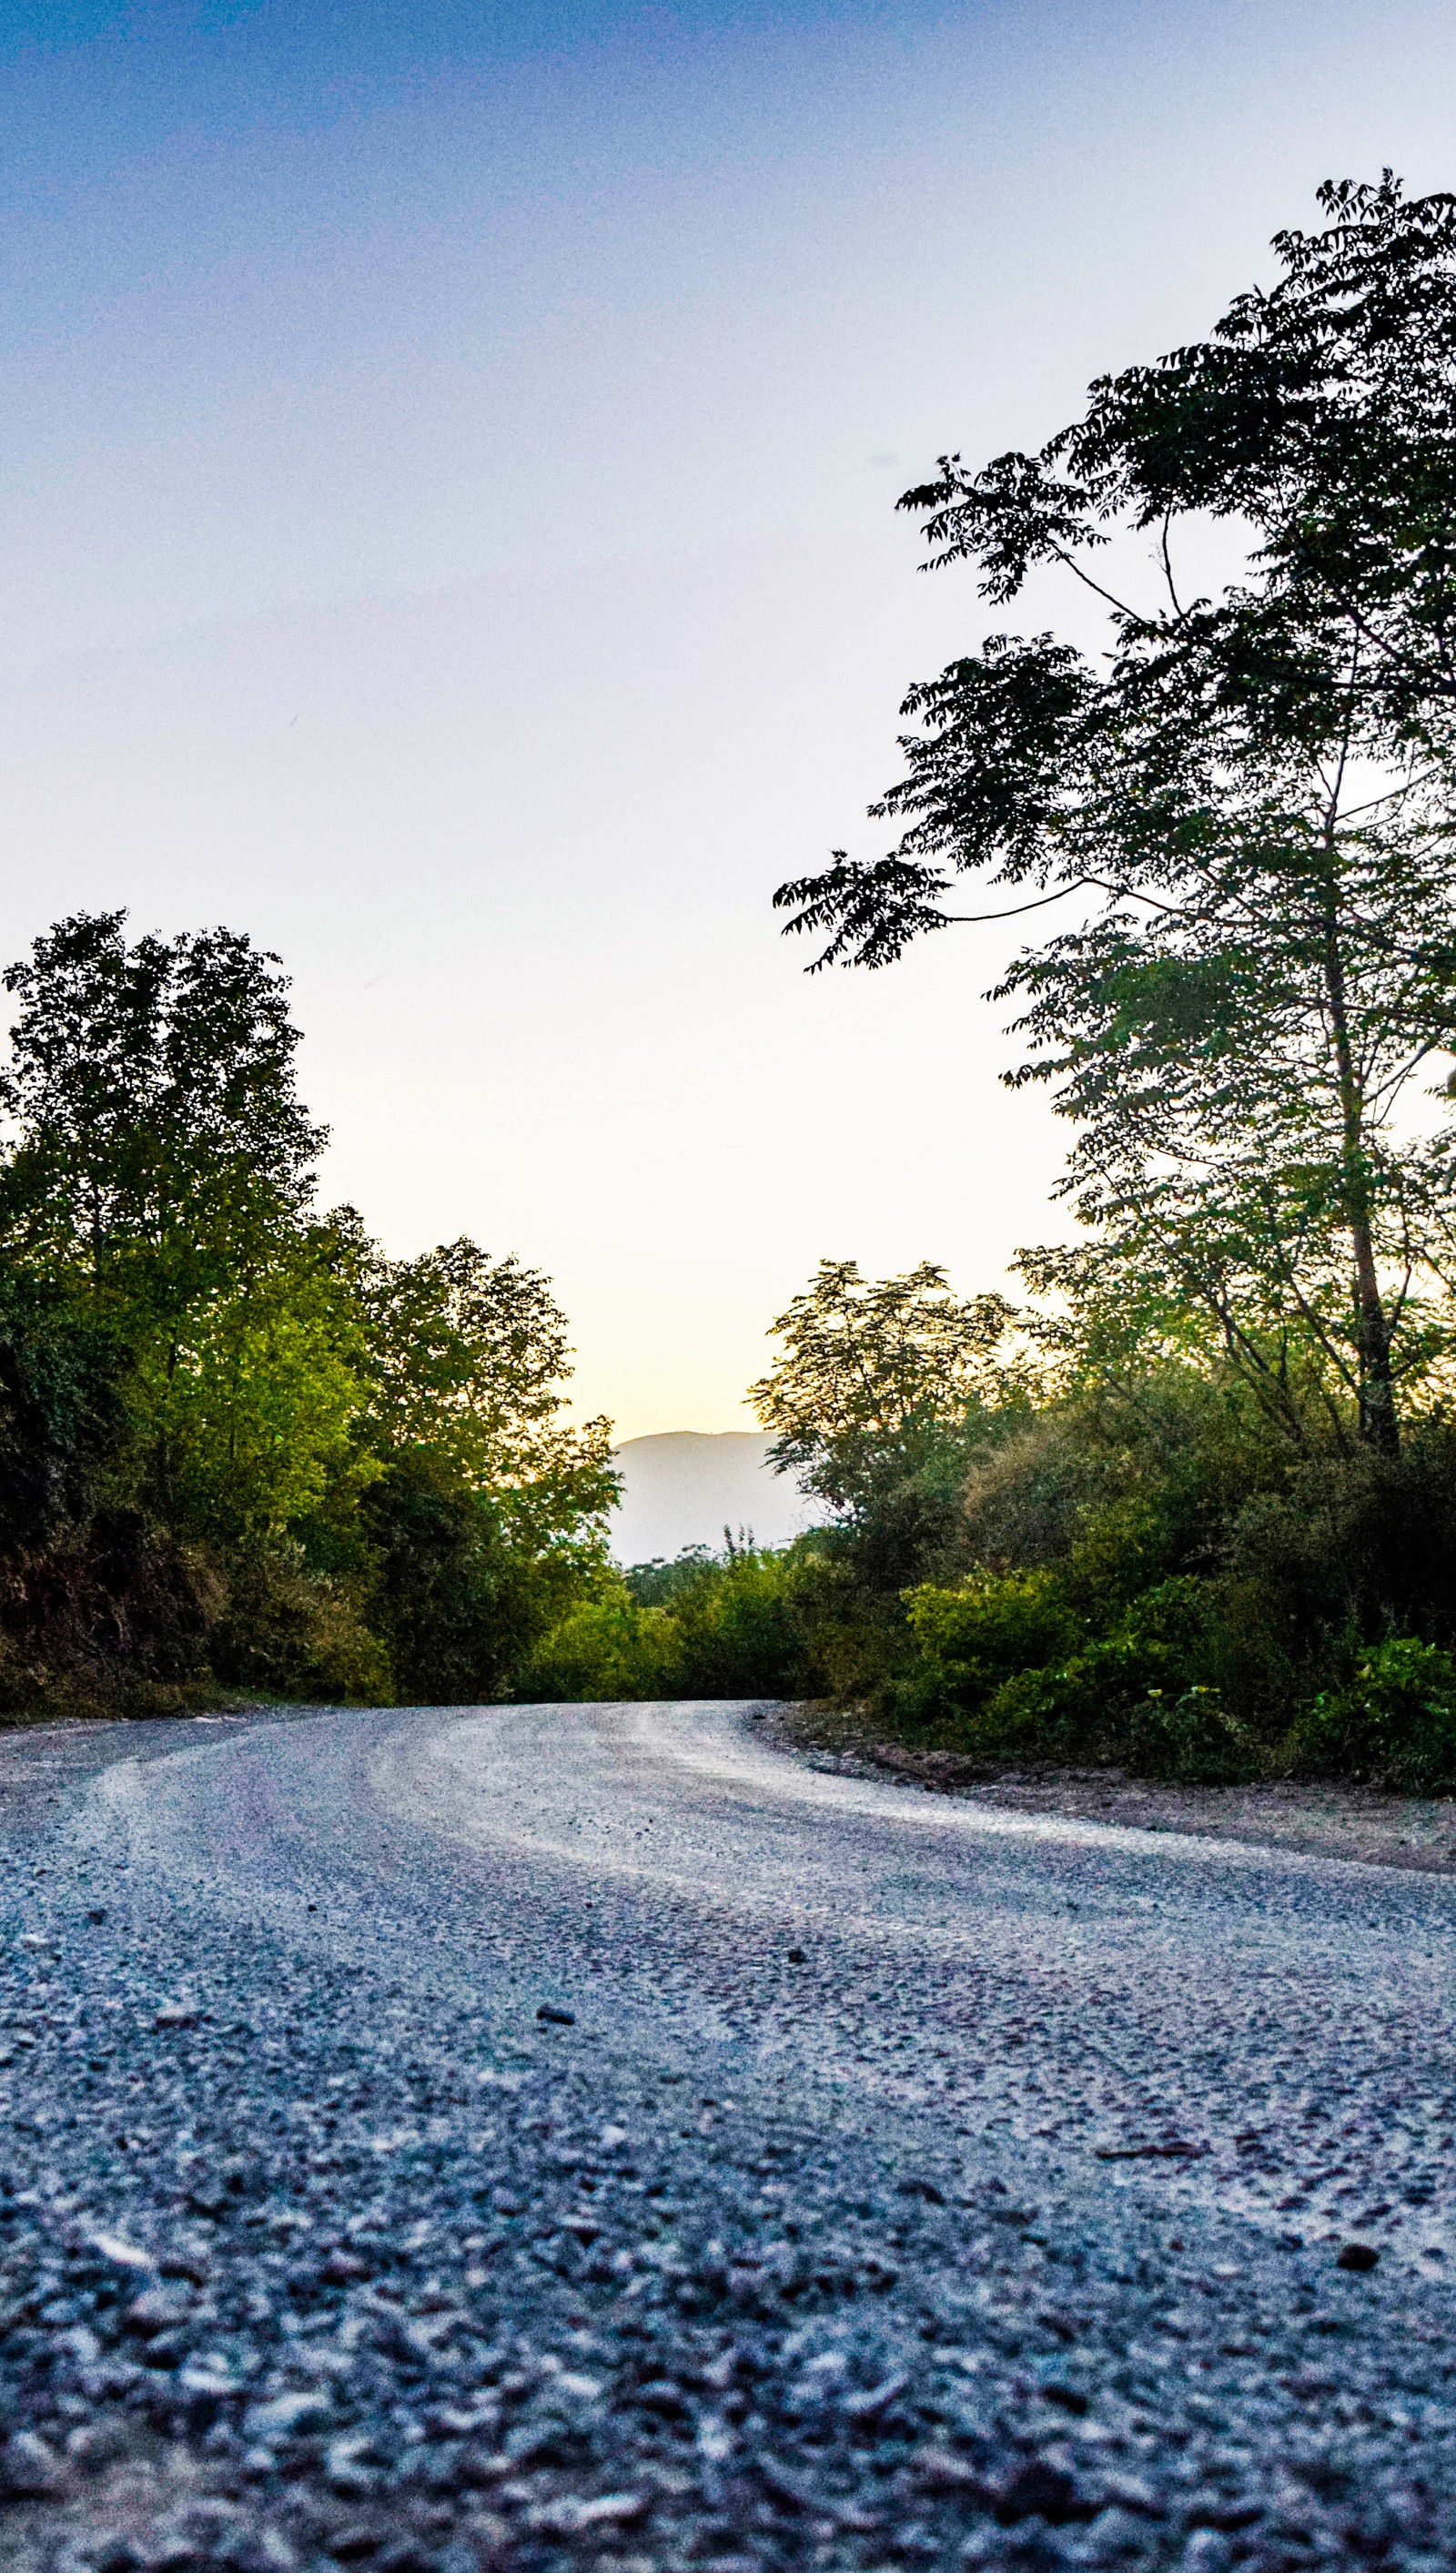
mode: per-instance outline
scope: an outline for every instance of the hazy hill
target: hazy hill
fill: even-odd
[[[627,1565],[661,1556],[670,1558],[692,1543],[722,1549],[724,1527],[749,1530],[759,1544],[783,1544],[809,1523],[809,1513],[792,1477],[776,1475],[765,1462],[769,1440],[760,1432],[698,1433],[680,1430],[626,1440],[613,1451],[624,1478],[623,1500],[612,1516],[612,1547],[617,1560]]]

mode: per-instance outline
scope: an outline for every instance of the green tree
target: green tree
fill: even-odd
[[[771,1326],[783,1345],[768,1372],[748,1393],[760,1419],[774,1435],[769,1457],[778,1470],[797,1472],[807,1490],[823,1501],[853,1545],[858,1573],[872,1589],[892,1592],[919,1576],[951,1534],[971,1445],[983,1430],[990,1409],[1014,1397],[1020,1377],[999,1355],[1016,1317],[1006,1299],[994,1293],[963,1300],[951,1294],[943,1269],[926,1262],[900,1278],[869,1281],[851,1261],[824,1261],[811,1285]]]
[[[121,911],[61,921],[3,979],[19,1004],[0,1099],[9,1130],[0,1164],[0,1694],[48,1703],[46,1673],[110,1703],[140,1674],[161,1686],[218,1680],[295,1695],[386,1699],[400,1686],[433,1699],[504,1695],[536,1639],[603,1576],[606,1510],[616,1493],[607,1422],[565,1423],[566,1325],[541,1275],[459,1240],[411,1261],[388,1261],[349,1207],[315,1217],[315,1170],[325,1136],[298,1100],[289,987],[276,959],[227,929],[129,942]]]
[[[195,1303],[180,1331],[144,1343],[134,1364],[147,1416],[165,1458],[166,1512],[177,1527],[231,1543],[253,1535],[268,1537],[349,1511],[360,1491],[379,1474],[379,1462],[360,1433],[368,1391],[368,1324],[356,1299],[352,1238],[342,1259],[335,1222],[281,1230],[266,1257],[252,1261],[236,1285]]]
[[[297,1099],[287,977],[242,935],[225,929],[126,943],[124,913],[74,916],[44,935],[3,980],[20,1002],[0,1094],[12,1145],[0,1174],[5,1259],[20,1272],[63,1291],[128,1350],[127,1387],[144,1496],[176,1525],[221,1534],[285,1523],[313,1501],[351,1448],[359,1327],[334,1229],[307,1220],[323,1134]]]
[[[607,1420],[564,1423],[562,1382],[570,1372],[565,1320],[543,1276],[512,1259],[495,1260],[464,1238],[408,1261],[370,1260],[363,1275],[371,1394],[361,1434],[380,1469],[363,1504],[377,1569],[370,1613],[386,1633],[402,1687],[441,1703],[487,1699],[505,1694],[535,1643],[602,1574],[606,1558],[605,1514],[618,1493]]]
[[[927,1262],[901,1277],[872,1282],[853,1261],[823,1261],[812,1284],[770,1327],[784,1345],[767,1374],[749,1390],[749,1399],[774,1438],[769,1457],[779,1471],[797,1471],[806,1486],[838,1514],[854,1514],[882,1488],[912,1478],[966,1420],[1004,1391],[1005,1376],[994,1359],[1016,1317],[1006,1298],[994,1293],[963,1300],[951,1294],[943,1268]]]
[[[1110,624],[1107,654],[1092,660],[1054,635],[996,636],[908,697],[907,775],[874,811],[907,825],[896,851],[782,887],[794,929],[829,933],[822,957],[877,967],[959,916],[993,920],[1072,901],[1075,923],[1020,955],[993,997],[1014,1001],[1032,1058],[1008,1079],[1049,1081],[1078,1132],[1065,1184],[1093,1233],[1100,1301],[1205,1314],[1225,1353],[1294,1436],[1305,1439],[1312,1397],[1335,1430],[1394,1453],[1404,1388],[1447,1372],[1453,1349],[1453,1131],[1418,1092],[1456,1043],[1456,198],[1406,199],[1389,173],[1379,186],[1323,189],[1324,231],[1280,235],[1275,286],[1240,296],[1206,341],[1093,385],[1085,414],[1034,455],[1006,454],[976,473],[954,455],[901,505],[926,513],[935,561],[973,563],[984,597],[1007,604],[1035,569],[1057,564],[1098,598]],[[1241,564],[1213,597],[1190,594],[1178,571],[1185,537],[1201,541],[1220,520]],[[1038,1254],[1038,1283],[1089,1295],[1089,1254]],[[969,872],[1004,897],[971,916],[950,912],[944,897]],[[1150,540],[1156,588],[1138,587]]]
[[[576,1429],[559,1421],[566,1399],[561,1387],[571,1371],[567,1325],[544,1276],[509,1257],[497,1261],[466,1237],[409,1260],[374,1258],[364,1273],[363,1291],[368,1316],[373,1379],[370,1417],[377,1437],[391,1450],[426,1450],[446,1461],[465,1484],[525,1487],[581,1472],[594,1509],[609,1508],[617,1487],[608,1460],[610,1423],[597,1418]]]
[[[315,1166],[328,1134],[311,1123],[297,1096],[293,1059],[301,1038],[289,1014],[287,977],[242,934],[223,929],[125,942],[125,912],[74,915],[35,941],[30,959],[6,970],[3,987],[19,1000],[0,1100],[13,1132],[3,1207],[11,1240],[51,1266],[83,1270],[96,1286],[143,1297],[162,1315],[182,1311],[233,1277],[250,1252],[265,1252],[281,1221],[300,1220],[313,1195]]]
[[[32,1551],[70,1524],[87,1522],[109,1494],[117,1449],[126,1436],[124,1381],[128,1354],[112,1333],[100,1328],[55,1285],[18,1273],[0,1257],[0,1559]]]

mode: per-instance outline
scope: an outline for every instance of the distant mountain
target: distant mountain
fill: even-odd
[[[769,1440],[761,1432],[700,1433],[681,1431],[630,1438],[613,1451],[624,1482],[623,1499],[610,1521],[613,1554],[624,1565],[676,1555],[691,1544],[722,1550],[726,1525],[737,1539],[740,1527],[762,1545],[782,1545],[811,1523],[811,1513],[793,1477],[775,1474],[766,1461]]]

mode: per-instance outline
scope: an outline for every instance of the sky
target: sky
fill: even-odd
[[[1414,190],[1456,184],[1456,13],[1423,0],[820,0],[820,5],[399,0],[0,0],[3,439],[0,654],[0,956],[71,910],[127,907],[138,932],[227,923],[281,954],[293,977],[305,1097],[334,1133],[323,1179],[397,1254],[463,1233],[548,1272],[574,1328],[577,1409],[609,1412],[621,1434],[744,1427],[769,1323],[827,1256],[882,1275],[935,1259],[964,1292],[1003,1283],[1017,1247],[1068,1231],[1052,1195],[1067,1143],[1044,1098],[1000,1086],[1015,1050],[987,993],[1015,932],[951,930],[884,974],[806,978],[769,905],[783,878],[889,844],[864,807],[894,779],[903,692],[999,624],[963,571],[920,577],[918,533],[893,502],[949,448],[973,458],[1046,438],[1095,375],[1200,334],[1242,285],[1271,273],[1268,236],[1310,218],[1320,179],[1397,168]],[[1077,621],[1070,601],[1038,592],[1020,622]]]

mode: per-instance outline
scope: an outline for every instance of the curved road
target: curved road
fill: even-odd
[[[223,2564],[254,2573],[357,2563],[388,2573],[491,2573],[491,2568],[971,2565],[1446,2565],[1454,2560],[1452,1881],[1218,1842],[1033,1818],[820,1772],[765,1745],[753,1709],[704,1705],[355,1713],[53,1729],[2,1741],[5,2167],[0,2173],[0,2542],[15,2565],[104,2573]]]

